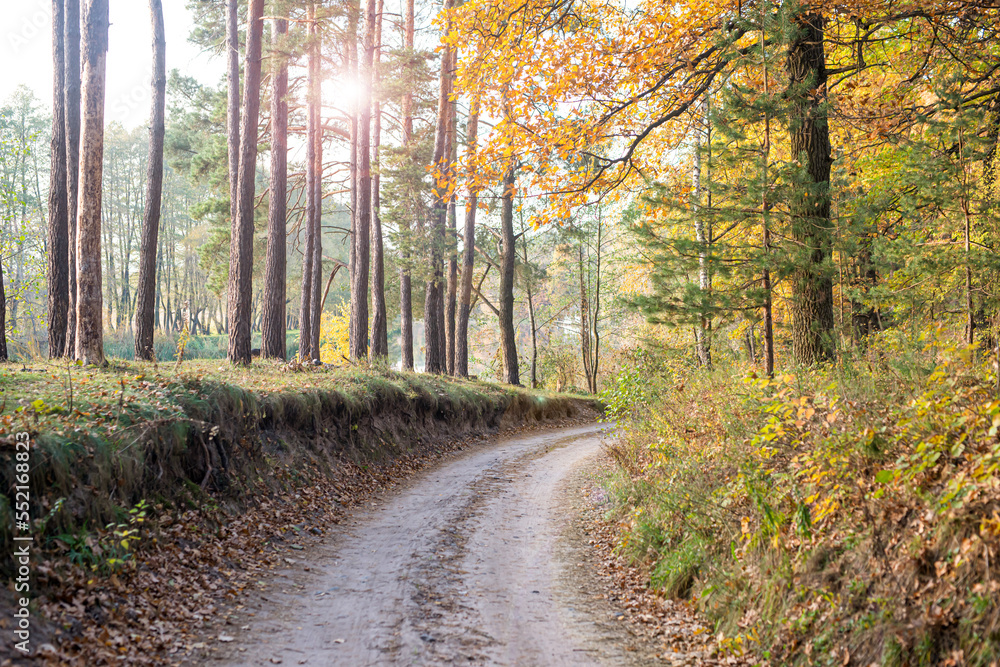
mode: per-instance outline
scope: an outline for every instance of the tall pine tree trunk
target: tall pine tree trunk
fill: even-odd
[[[261,72],[263,0],[250,0],[248,8],[245,69],[245,92],[241,119],[240,152],[237,185],[237,214],[232,226],[227,298],[230,324],[228,358],[232,363],[246,365],[251,364],[251,316],[255,177],[256,171]]]
[[[372,186],[372,220],[371,241],[373,253],[372,260],[372,319],[371,352],[372,358],[385,359],[388,355],[387,324],[384,271],[384,251],[383,234],[380,215],[380,151],[382,115],[380,100],[376,97],[374,103],[373,167]],[[382,20],[384,0],[379,0],[377,13],[376,42],[372,83],[372,89],[375,95],[379,95],[381,49],[382,45]]]
[[[320,288],[323,283],[323,255],[322,232],[323,194],[323,176],[322,123],[321,118],[322,96],[321,36],[317,22],[316,31],[314,75],[312,79],[316,86],[312,111],[314,131],[312,139],[315,145],[313,152],[314,159],[313,200],[313,260],[311,336],[312,361],[319,363],[321,359],[321,327],[323,307],[323,293]]]
[[[443,213],[435,209],[431,223],[431,241],[432,245],[430,249],[431,277],[427,282],[425,288],[424,318],[425,352],[425,372],[439,374],[444,370],[443,350],[441,348],[441,331],[442,323],[438,317],[441,292],[440,286],[443,275],[441,264],[441,251],[437,242],[439,233],[444,228]]]
[[[78,211],[81,107],[81,63],[80,0],[65,0],[65,23],[64,27],[65,43],[65,68],[64,72],[66,164],[67,227],[68,231],[67,245],[68,295],[64,356],[75,357],[77,288],[76,277],[76,235]]]
[[[407,247],[411,245],[409,235],[412,226],[405,213],[400,223],[400,235],[403,240],[400,275],[401,345],[401,366],[404,371],[414,369],[412,298],[412,286],[411,273],[409,265],[410,257]],[[413,92],[408,84],[402,98],[401,108],[402,116],[402,141],[404,152],[412,161],[413,107]],[[404,33],[404,47],[407,53],[408,63],[412,61],[414,44],[415,22],[415,13],[414,0],[405,0]],[[416,212],[416,199],[411,193],[410,201],[412,213]],[[412,74],[413,67],[411,63],[407,68],[407,72]]]
[[[315,136],[319,129],[316,125],[317,119],[313,111],[315,94],[319,83],[315,75],[315,68],[318,63],[312,47],[318,38],[318,27],[316,21],[316,6],[313,2],[308,9],[308,33],[310,41],[307,91],[307,107],[306,204],[304,222],[305,237],[300,312],[300,333],[299,356],[300,362],[311,361],[314,357],[312,334],[313,306],[313,292],[320,289],[315,280],[315,272],[314,268],[316,239],[315,237],[314,210],[317,205],[315,182],[317,178],[315,150],[318,145]],[[318,349],[314,356],[318,356]]]
[[[431,276],[426,285],[425,308],[425,372],[442,374],[446,369],[444,342],[443,261],[446,227],[447,201],[444,183],[448,169],[447,158],[448,129],[450,113],[450,48],[446,47],[442,55],[434,159],[435,196],[430,237],[430,252]],[[452,2],[448,0],[445,8],[450,8]]]
[[[380,168],[379,146],[381,135],[381,105],[376,101],[374,119],[374,174],[372,178],[372,227],[371,231],[372,257],[372,318],[371,351],[372,358],[386,358],[388,354],[387,325],[387,314],[385,294],[384,255],[384,243],[380,212],[380,176],[378,172]]]
[[[161,0],[150,0],[153,58],[151,122],[147,174],[147,189],[140,250],[140,259],[135,322],[135,353],[137,359],[153,360],[154,312],[156,296],[156,256],[161,209],[165,123],[166,66],[165,55],[165,33]]]
[[[62,357],[65,351],[69,296],[68,264],[69,260],[68,235],[69,220],[68,216],[65,99],[65,0],[52,0],[53,29],[52,38],[53,60],[53,112],[50,156],[51,160],[48,211],[48,251],[47,274],[49,319],[48,324],[48,352],[50,358]]]
[[[516,251],[516,243],[513,228],[513,203],[515,184],[515,173],[512,165],[504,176],[501,212],[501,234],[502,242],[499,307],[499,322],[501,339],[502,367],[502,381],[508,384],[520,386],[519,371],[519,363],[516,345],[516,333],[514,323],[514,282]]]
[[[369,291],[371,239],[372,194],[371,171],[371,103],[370,86],[366,86],[360,104],[358,136],[358,180],[357,223],[354,236],[355,250],[354,254],[355,266],[352,274],[351,295],[351,318],[349,334],[350,356],[354,360],[368,358]],[[373,81],[373,63],[375,46],[376,18],[376,0],[366,0],[364,11],[364,37],[360,69],[360,80],[367,83]]]
[[[227,143],[229,188],[230,194],[230,220],[233,225],[237,217],[238,189],[237,191],[240,153],[240,70],[239,18],[238,13],[239,0],[226,0],[226,44],[227,66]]]
[[[82,131],[80,158],[79,191],[76,249],[77,262],[76,345],[75,358],[87,364],[104,365],[101,242],[105,91],[109,20],[108,0],[87,0],[83,14]]]
[[[302,227],[305,232],[305,246],[303,252],[302,279],[301,288],[299,330],[299,341],[298,360],[303,363],[313,360],[314,354],[312,347],[313,292],[320,289],[315,282],[314,260],[315,256],[315,228],[313,223],[312,202],[315,189],[313,185],[313,174],[315,162],[312,157],[314,143],[307,138],[307,151],[306,178],[307,200]],[[311,131],[307,130],[307,137],[311,136]],[[307,116],[307,124],[312,125],[309,121]]]
[[[469,359],[468,342],[468,330],[471,313],[471,305],[475,250],[475,227],[478,190],[473,180],[474,173],[470,169],[468,198],[466,204],[463,237],[463,249],[460,293],[456,329],[455,375],[459,377],[468,377],[468,363]],[[470,164],[474,163],[477,152],[478,124],[478,103],[474,100],[470,108],[467,133],[467,152]]]
[[[802,196],[793,197],[790,204],[792,218],[791,233],[793,240],[803,248],[806,255],[791,274],[792,296],[791,302],[793,355],[798,363],[810,364],[834,358],[834,343],[833,282],[826,265],[830,256],[832,242],[830,198],[830,170],[832,161],[826,97],[827,75],[824,46],[824,18],[818,13],[800,13],[793,17],[795,33],[788,48],[786,65],[789,77],[787,96],[793,107],[789,122],[790,150],[793,159],[799,159],[806,167],[806,180],[800,186]]]
[[[261,357],[266,358],[286,359],[286,227],[287,205],[288,96],[288,64],[285,40],[288,29],[288,21],[284,18],[276,18],[272,24],[272,69],[273,87],[271,105],[271,157],[269,191],[268,228],[265,267],[265,280],[262,310],[262,334]]]
[[[359,108],[356,103],[349,111],[350,121],[350,148],[349,169],[351,221],[351,231],[349,265],[350,286],[352,290],[356,267],[357,231],[359,214],[358,203],[358,184],[359,154],[358,150],[359,136]],[[358,75],[358,26],[360,18],[360,0],[350,0],[348,7],[348,31],[345,41],[346,54],[345,59],[346,68],[351,78],[356,80]],[[350,303],[350,319],[354,320],[353,299]]]

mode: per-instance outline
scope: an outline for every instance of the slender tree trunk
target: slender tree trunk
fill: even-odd
[[[446,242],[447,210],[448,203],[445,185],[449,170],[448,157],[448,138],[450,114],[451,72],[451,48],[446,46],[442,54],[434,156],[435,195],[430,244],[431,276],[426,285],[425,309],[425,343],[426,351],[425,372],[438,374],[446,372],[446,349],[444,313],[444,254]],[[445,10],[452,8],[452,0],[446,0]]]
[[[384,359],[388,357],[387,322],[384,277],[384,250],[383,235],[380,214],[380,178],[381,106],[380,101],[377,96],[374,101],[373,173],[372,180],[372,219],[371,242],[373,251],[372,264],[372,318],[371,352],[372,358]],[[377,14],[375,48],[372,88],[374,95],[379,96],[381,47],[384,0],[379,0]]]
[[[2,265],[0,261],[0,362],[4,362],[8,360],[8,355],[6,335],[6,299],[4,279]]]
[[[593,351],[591,357],[591,374],[589,390],[592,394],[597,394],[599,389],[598,380],[600,361],[601,338],[599,325],[601,309],[602,267],[603,239],[603,218],[599,208],[598,215],[598,222],[595,264],[595,282],[593,300],[594,304],[591,322],[592,329]],[[709,324],[709,335],[711,333]]]
[[[358,194],[359,154],[358,148],[359,138],[359,108],[356,103],[349,111],[350,121],[350,147],[349,170],[351,210],[351,232],[349,265],[350,289],[353,289],[354,278],[357,262],[356,254],[357,248],[357,229],[359,222]],[[359,0],[351,0],[348,4],[348,33],[346,37],[346,66],[350,76],[356,80],[358,76],[358,31],[361,9]],[[350,302],[350,319],[354,321],[353,298]]]
[[[305,230],[305,246],[303,258],[303,267],[300,312],[300,332],[299,357],[300,362],[310,361],[315,357],[312,347],[313,292],[319,290],[319,286],[315,281],[314,263],[316,238],[315,239],[314,209],[317,204],[315,195],[316,191],[315,182],[317,178],[315,153],[317,145],[315,136],[319,129],[316,125],[316,117],[312,112],[313,100],[318,84],[314,79],[314,52],[310,43],[309,49],[307,117],[306,196],[306,206],[303,226]],[[318,36],[315,2],[308,7],[308,34],[310,40],[316,40]]]
[[[312,348],[312,335],[313,291],[319,289],[318,285],[314,285],[315,273],[313,267],[315,255],[314,248],[315,241],[312,220],[311,206],[307,204],[303,225],[305,229],[305,247],[303,253],[302,283],[300,305],[299,340],[298,360],[303,363],[313,360],[314,356]],[[312,178],[307,176],[307,190],[312,191]],[[308,165],[312,163],[307,157],[307,171]]]
[[[355,268],[352,274],[350,338],[350,355],[353,360],[368,358],[369,292],[371,240],[372,192],[371,163],[371,103],[370,86],[365,86],[360,106],[358,141],[358,181],[357,224],[354,237],[355,250],[354,254]],[[360,81],[373,82],[373,63],[375,47],[376,19],[376,0],[366,0],[364,15],[364,38],[360,69]]]
[[[7,327],[6,320],[6,313],[7,309],[6,304],[5,284],[2,266],[2,262],[0,262],[0,362],[5,362],[9,359],[6,334]]]
[[[704,252],[705,244],[704,218],[701,212],[702,184],[701,174],[702,170],[702,136],[699,128],[694,149],[694,164],[692,174],[692,196],[691,208],[694,220],[696,242],[699,247],[699,289],[701,289],[701,278],[705,262]],[[695,349],[698,366],[705,366],[707,357],[705,346],[705,338],[704,293],[699,294],[699,321],[694,328]],[[588,387],[590,378],[588,373]]]
[[[774,354],[773,321],[772,287],[770,271],[766,263],[762,273],[762,288],[764,293],[763,318],[764,365],[766,374],[769,378],[774,376]],[[769,222],[765,211],[763,223],[763,236],[762,245],[764,253],[764,261],[769,263],[769,257],[771,244]]]
[[[313,171],[312,192],[313,204],[312,208],[313,248],[311,306],[311,336],[310,347],[313,363],[321,362],[321,328],[323,308],[321,286],[323,282],[323,255],[322,232],[323,196],[323,144],[321,112],[322,106],[322,76],[321,33],[317,15],[314,24],[314,37],[311,47],[309,66],[311,91],[309,112],[312,119],[313,131],[309,138],[313,145]]]
[[[445,312],[446,308],[446,281],[444,256],[447,233],[447,207],[445,217],[441,218],[441,223],[437,233],[438,238],[442,243],[438,266],[440,270],[439,279],[436,283],[436,292],[435,303],[436,311],[435,318],[438,323],[438,348],[440,356],[440,374],[447,373],[446,351],[447,347],[447,338]]]
[[[411,245],[409,234],[411,228],[405,213],[400,223],[400,235],[402,239],[402,257],[400,273],[401,347],[401,366],[404,371],[414,369],[412,298],[412,284],[409,263],[411,258],[407,248]],[[402,97],[402,141],[404,152],[412,161],[413,107],[413,93],[408,85]],[[409,62],[413,56],[415,25],[415,13],[414,0],[406,0],[404,22],[404,46]],[[416,197],[410,193],[411,211],[416,212]],[[407,65],[407,72],[412,73],[413,65]]]
[[[247,35],[245,69],[246,83],[241,121],[240,154],[237,184],[237,215],[233,222],[231,235],[228,295],[230,326],[228,358],[232,363],[246,365],[251,364],[251,313],[255,183],[261,76],[262,32],[263,0],[250,0],[248,8]]]
[[[593,372],[592,367],[589,317],[590,313],[586,276],[588,267],[584,257],[584,242],[582,238],[578,249],[578,265],[579,283],[580,315],[581,319],[580,326],[582,360],[586,382],[589,390],[590,382]],[[697,330],[694,336],[697,342]]]
[[[284,18],[276,18],[272,24],[272,65],[273,88],[271,106],[271,157],[269,191],[268,230],[265,266],[265,281],[262,311],[262,336],[261,357],[266,358],[286,359],[286,238],[287,192],[288,114],[288,65],[285,40],[288,29],[288,21]]]
[[[475,251],[475,227],[478,190],[473,180],[474,173],[471,169],[467,176],[469,184],[468,198],[466,204],[463,238],[463,249],[459,309],[456,327],[455,375],[459,377],[468,377],[469,350],[468,345],[468,330],[471,313],[472,291]],[[474,161],[477,153],[478,121],[478,102],[474,100],[471,105],[467,132],[467,151],[471,165]]]
[[[965,300],[966,312],[965,343],[970,346],[975,343],[975,316],[973,298],[973,278],[971,262],[971,240],[972,216],[968,175],[965,163],[965,150],[964,131],[959,135],[959,166],[962,170],[962,187],[961,206],[964,218]]]
[[[140,261],[135,322],[135,353],[137,359],[152,360],[154,353],[154,314],[156,290],[156,255],[161,209],[165,123],[166,64],[165,55],[165,33],[161,0],[150,0],[150,6],[153,40],[152,102],[149,151],[147,170],[147,187],[140,253]]]
[[[321,327],[323,310],[322,295],[320,287],[323,283],[323,255],[322,232],[323,198],[323,155],[321,111],[322,107],[322,78],[320,32],[317,23],[313,80],[316,86],[312,111],[314,131],[312,139],[315,144],[313,153],[315,162],[314,166],[313,195],[314,200],[313,213],[313,228],[314,242],[312,292],[311,343],[312,358],[315,363],[321,362]]]
[[[438,293],[436,299],[439,342],[439,348],[441,356],[441,373],[450,375],[453,371],[453,365],[449,367],[448,355],[449,335],[448,329],[449,323],[447,316],[448,308],[449,269],[453,235],[455,227],[455,215],[454,198],[448,197],[442,199],[443,212],[437,234],[441,255],[439,265],[442,274],[436,283]],[[446,131],[445,164],[447,184],[451,182],[453,176],[454,130],[453,122],[454,116],[454,102],[448,101],[448,107]],[[449,73],[448,90],[449,100],[454,89],[453,71],[457,55],[457,49],[449,48]],[[450,23],[446,27],[446,31],[450,33]]]
[[[878,274],[872,259],[872,240],[870,234],[865,233],[858,240],[858,248],[853,260],[853,266],[851,270],[853,284],[867,294],[871,292],[878,284]],[[875,308],[865,302],[851,300],[852,338],[860,344],[872,333],[879,330],[879,317]]]
[[[353,285],[354,275],[357,263],[356,258],[357,245],[355,239],[357,234],[358,218],[358,160],[359,122],[356,110],[351,110],[350,115],[350,146],[349,169],[351,212],[351,232],[349,262],[349,272],[350,284]],[[353,319],[353,304],[350,312]]]
[[[771,246],[769,216],[770,208],[769,196],[770,184],[769,160],[771,145],[771,123],[770,114],[765,111],[764,143],[762,149],[763,164],[762,185],[762,250],[763,258],[762,287],[764,295],[763,314],[763,337],[764,349],[763,353],[765,372],[769,378],[774,376],[774,352],[772,290],[770,271],[770,252]],[[764,90],[765,98],[769,93],[769,79],[764,35],[762,30],[760,42],[764,69]]]
[[[963,199],[963,208],[965,223],[964,227],[965,243],[965,280],[966,332],[966,344],[972,346],[975,341],[975,322],[972,286],[973,282],[972,277],[972,271],[970,258],[971,252],[971,215],[967,199]]]
[[[68,264],[69,260],[66,142],[65,97],[65,0],[52,0],[53,32],[53,112],[50,156],[51,160],[48,211],[48,251],[47,274],[49,319],[48,324],[48,353],[50,358],[62,357],[65,351],[69,296]]]
[[[794,106],[789,131],[791,156],[804,159],[809,189],[791,201],[792,226],[790,235],[807,251],[808,257],[798,263],[792,274],[792,298],[791,302],[793,355],[798,363],[809,364],[834,358],[833,338],[834,326],[832,277],[828,274],[825,265],[831,251],[830,187],[831,148],[826,103],[827,76],[824,47],[824,18],[818,13],[801,13],[792,18],[796,32],[789,46],[786,63],[789,76],[788,97]]]
[[[77,231],[77,325],[75,358],[87,364],[104,365],[101,242],[103,160],[104,152],[104,118],[106,67],[109,23],[109,0],[87,0],[84,10],[82,97],[82,134]]]
[[[695,157],[694,184],[694,207],[696,241],[699,247],[699,269],[700,315],[697,330],[697,354],[700,365],[710,369],[712,364],[711,355],[710,324],[709,312],[710,304],[711,282],[709,264],[711,237],[710,223],[706,221],[706,216],[702,209],[706,189],[702,179],[702,158],[701,137],[699,133]],[[709,152],[711,149],[711,127],[709,98],[706,92],[704,103],[704,117],[706,128],[706,142]]]
[[[425,354],[425,373],[441,374],[444,369],[443,351],[440,344],[442,322],[438,318],[440,294],[441,294],[440,283],[442,277],[441,262],[441,253],[436,244],[430,250],[430,259],[432,270],[431,279],[426,283],[425,290],[424,316]],[[435,210],[432,221],[432,243],[436,242],[439,213]]]
[[[516,251],[516,243],[513,228],[513,203],[515,184],[515,172],[512,165],[504,176],[501,213],[501,232],[502,244],[499,306],[499,322],[501,338],[501,349],[503,360],[503,382],[513,385],[520,385],[519,372],[519,363],[516,345],[516,334],[514,324],[514,282]]]
[[[65,86],[66,178],[68,244],[68,297],[64,356],[75,357],[77,288],[76,277],[76,241],[78,209],[81,107],[81,63],[80,0],[65,0],[64,34],[65,38],[65,59],[64,82]]]
[[[412,300],[412,280],[409,268],[401,268],[400,287],[401,331],[400,335],[401,353],[401,369],[409,372],[414,370]],[[407,252],[402,258],[404,262],[409,261],[409,256]],[[408,226],[404,233],[408,230]]]
[[[526,275],[525,278],[525,287],[529,316],[529,322],[531,329],[531,341],[532,349],[530,385],[532,389],[538,388],[537,373],[538,345],[536,320],[533,299],[533,281],[531,277],[528,273],[529,268],[529,257],[528,252],[527,231],[522,220],[522,225],[521,234],[523,257]]]
[[[230,197],[230,220],[233,225],[237,217],[238,192],[237,188],[240,153],[240,68],[239,19],[238,12],[239,0],[226,0],[226,42],[227,64],[227,134],[228,170]]]
[[[458,280],[457,233],[457,213],[456,196],[453,190],[448,206],[447,252],[448,260],[447,285],[447,300],[445,310],[445,331],[446,373],[451,376],[455,376],[456,336],[456,307]],[[448,140],[448,162],[450,170],[450,174],[454,175],[454,165],[456,161],[457,147],[457,102],[452,100],[450,104]],[[452,61],[457,61],[458,54],[456,49]]]

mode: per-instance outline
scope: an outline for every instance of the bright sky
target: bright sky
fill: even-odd
[[[120,122],[129,128],[146,124],[149,115],[152,59],[149,9],[147,0],[111,0],[106,105],[106,120]],[[51,0],[23,0],[18,3],[6,3],[4,24],[0,32],[0,60],[4,65],[0,75],[0,101],[5,100],[20,83],[29,86],[47,107],[52,107]],[[176,69],[207,84],[218,83],[224,73],[224,61],[203,52],[187,41],[192,26],[185,0],[164,0],[163,5],[167,45],[167,70]]]

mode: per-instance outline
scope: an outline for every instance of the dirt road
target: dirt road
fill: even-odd
[[[417,476],[375,506],[356,511],[351,520],[322,545],[287,559],[291,566],[260,600],[240,632],[235,630],[216,659],[232,665],[415,665],[438,664],[509,665],[624,665],[641,661],[637,653],[626,651],[609,609],[593,601],[579,554],[569,531],[584,467],[600,454],[601,433],[595,424],[515,437],[467,452]]]

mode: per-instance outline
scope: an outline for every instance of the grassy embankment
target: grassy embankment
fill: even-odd
[[[646,360],[608,392],[611,415],[622,421],[622,440],[612,449],[620,470],[611,482],[617,505],[622,551],[649,568],[651,585],[670,595],[692,598],[723,635],[723,650],[755,655],[773,665],[812,664],[861,665],[996,665],[1000,655],[1000,567],[1000,403],[993,360],[977,361],[969,351],[949,346],[939,332],[912,343],[890,333],[873,342],[864,356],[824,368],[787,372],[768,382],[739,371],[704,372],[671,362]]]
[[[14,434],[26,430],[32,437],[31,474],[33,529],[42,545],[93,544],[95,539],[114,544],[114,529],[127,530],[138,503],[169,509],[197,508],[206,502],[237,512],[248,498],[295,486],[344,464],[375,467],[399,456],[426,454],[451,439],[492,432],[504,425],[561,418],[586,412],[589,402],[571,397],[540,394],[483,382],[455,380],[376,369],[290,368],[281,363],[259,362],[247,369],[235,369],[223,361],[198,360],[158,365],[117,361],[105,370],[86,369],[72,364],[0,364],[0,485],[0,546],[10,551],[12,522]]]

